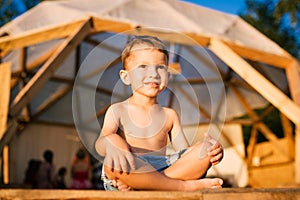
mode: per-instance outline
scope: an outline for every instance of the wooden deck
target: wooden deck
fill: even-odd
[[[238,188],[225,188],[221,189],[209,189],[196,192],[178,192],[156,191],[143,191],[121,192],[114,192],[90,190],[46,190],[14,189],[0,189],[0,200],[15,200],[19,199],[34,200],[54,200],[58,199],[62,200],[66,199],[79,200],[150,200],[154,199],[159,200],[170,200],[174,199],[183,200],[254,200],[300,200],[300,188],[272,188],[268,189]]]

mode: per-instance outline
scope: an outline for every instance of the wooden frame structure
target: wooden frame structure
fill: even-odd
[[[20,119],[20,113],[25,112],[22,120],[30,120],[35,117],[30,115],[30,111],[26,109],[27,105],[44,84],[50,79],[64,82],[70,84],[56,93],[49,100],[39,107],[37,113],[41,113],[56,101],[72,89],[73,80],[64,79],[52,76],[60,63],[62,63],[72,50],[76,49],[82,40],[93,42],[88,36],[102,32],[110,32],[117,33],[135,30],[139,34],[145,34],[158,36],[163,39],[174,43],[185,44],[190,44],[179,38],[174,33],[160,32],[156,32],[140,26],[136,27],[129,23],[97,18],[92,16],[74,22],[46,29],[35,31],[31,31],[19,36],[6,36],[0,38],[0,54],[2,58],[13,49],[23,49],[24,54],[22,64],[21,71],[13,73],[11,78],[8,67],[10,63],[4,63],[0,65],[0,79],[10,80],[10,87],[14,87],[18,82],[22,81],[22,75],[29,73],[39,65],[43,64],[28,82],[23,82],[23,87],[13,101],[9,109],[7,109],[7,98],[8,92],[0,92],[0,137],[0,152],[8,144],[13,136],[18,130]],[[282,119],[287,138],[289,139],[291,147],[290,155],[292,160],[295,160],[295,182],[300,183],[300,92],[299,88],[300,82],[299,64],[295,58],[284,51],[284,55],[277,55],[249,48],[233,42],[225,41],[221,39],[204,36],[193,33],[182,33],[194,40],[200,45],[208,48],[221,59],[236,73],[248,83],[250,88],[255,90],[267,100],[282,113]],[[276,135],[263,123],[261,118],[250,108],[245,99],[238,91],[233,89],[234,93],[238,98],[250,117],[250,120],[239,120],[225,123],[236,123],[253,125],[253,130],[248,149],[248,162],[251,166],[252,154],[256,141],[255,136],[258,130],[264,134],[273,144],[279,144]],[[285,70],[291,93],[292,99],[291,99],[251,66],[245,59],[257,62],[268,64]],[[64,39],[55,49],[50,50],[28,65],[24,64],[26,59],[26,47],[54,39]],[[295,133],[293,138],[291,122],[295,125]],[[209,114],[205,113],[203,108],[198,110],[210,118]],[[99,115],[104,114],[106,107],[98,112]],[[6,80],[2,90],[9,86]],[[8,115],[7,123],[3,123]],[[103,91],[107,93],[112,93],[112,91]],[[196,80],[196,82],[201,82],[201,80]]]

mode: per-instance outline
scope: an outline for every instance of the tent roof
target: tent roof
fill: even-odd
[[[91,0],[85,0],[84,4],[79,0],[64,0],[60,1],[44,1],[16,19],[2,27],[0,30],[0,35],[6,33],[12,36],[23,34],[28,31],[44,29],[73,22],[88,16],[93,16],[101,19],[114,20],[130,24],[132,28],[137,27],[152,27],[187,33],[191,33],[206,37],[214,37],[245,47],[281,56],[287,56],[287,53],[275,43],[262,34],[244,21],[238,16],[227,14],[189,3],[173,0],[153,0],[149,1],[131,0],[114,0],[116,1],[104,0],[99,1]]]
[[[76,66],[76,56],[74,52],[67,60],[66,56],[74,49],[67,43],[100,43],[107,38],[105,34],[97,37],[97,33],[113,32],[122,33],[141,33],[157,35],[166,41],[192,46],[184,48],[181,53],[188,52],[185,56],[195,60],[194,65],[202,67],[201,72],[207,70],[203,66],[208,63],[205,58],[200,56],[201,52],[196,46],[207,46],[214,51],[222,52],[224,49],[218,40],[230,47],[229,51],[233,51],[242,57],[272,65],[285,69],[290,63],[294,62],[293,58],[275,43],[237,16],[224,13],[177,0],[153,0],[149,1],[131,0],[118,0],[114,1],[104,0],[85,0],[84,4],[79,0],[63,0],[59,1],[44,1],[9,23],[0,28],[0,35],[9,35],[0,39],[0,47],[4,62],[12,62],[12,71],[15,75],[22,72],[25,66],[27,71],[33,71],[55,52],[56,58],[45,64],[45,69],[50,68],[58,69],[55,75],[61,75],[58,79],[62,78],[73,79],[75,68],[68,67],[71,65]],[[38,74],[32,79],[32,83],[27,85],[15,98],[10,114],[15,115],[22,105],[24,105],[39,91],[41,97],[48,98],[57,86],[50,86],[50,92],[42,93],[37,85],[43,83],[52,76],[50,72],[56,70],[42,71],[46,75],[41,79]],[[213,60],[220,67],[224,66],[223,77],[231,73],[226,64],[234,61],[236,56],[226,59],[224,52]],[[283,76],[274,80],[272,76],[276,71],[261,67],[262,71],[271,71],[266,73],[274,84],[282,89],[287,87],[286,80]],[[119,54],[123,46],[124,39],[120,44],[107,43],[111,54]],[[242,79],[248,78],[247,71],[239,73]],[[56,60],[61,63],[62,67],[54,67]],[[97,60],[96,67],[106,64]],[[20,50],[24,47],[29,47],[25,53]],[[57,53],[56,46],[61,46]],[[251,98],[253,103],[258,98]],[[226,115],[231,116],[230,109]],[[231,60],[224,63],[220,60]],[[259,100],[259,105],[265,104]],[[86,34],[91,36],[85,38]],[[263,96],[268,98],[268,94]]]

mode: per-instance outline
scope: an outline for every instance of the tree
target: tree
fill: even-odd
[[[0,0],[0,6],[1,4],[0,13],[0,26],[2,26],[13,19],[34,6],[41,2],[40,0]]]
[[[297,36],[300,30],[299,22],[300,8],[300,0],[280,0],[276,1],[272,0],[246,0],[246,8],[245,12],[239,14],[246,21],[270,38],[295,57],[300,58],[300,40]]]
[[[286,14],[290,16],[292,24],[298,24],[298,28],[300,23],[296,23],[299,22],[300,14],[299,16],[300,4],[300,0],[281,0],[277,3],[275,11],[275,16],[277,19],[281,19],[282,17],[282,16],[286,15]]]
[[[18,15],[18,11],[14,9],[13,0],[0,0],[1,9],[0,10],[0,26],[2,26],[8,22],[16,16]]]

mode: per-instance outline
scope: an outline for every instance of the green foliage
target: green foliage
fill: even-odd
[[[2,26],[8,22],[14,17],[18,15],[18,12],[14,9],[12,4],[12,0],[0,0],[1,9],[0,12],[0,26]]]
[[[14,18],[18,16],[27,10],[33,7],[42,1],[39,0],[22,0],[22,2],[24,5],[26,10],[22,11],[18,10],[16,10],[16,5],[13,0],[0,0],[1,9],[0,10],[0,26],[2,26],[10,21]]]
[[[283,16],[287,14],[290,15],[291,20],[292,24],[297,24],[298,21],[299,23],[299,16],[300,4],[300,0],[280,0],[277,5],[275,11],[275,15],[276,19],[281,19],[282,17]]]
[[[296,36],[298,35],[300,31],[299,20],[296,18],[299,17],[300,4],[300,0],[278,0],[278,2],[273,0],[246,0],[246,4],[247,8],[245,12],[239,14],[242,18],[279,45],[294,56],[300,59],[300,38]]]

